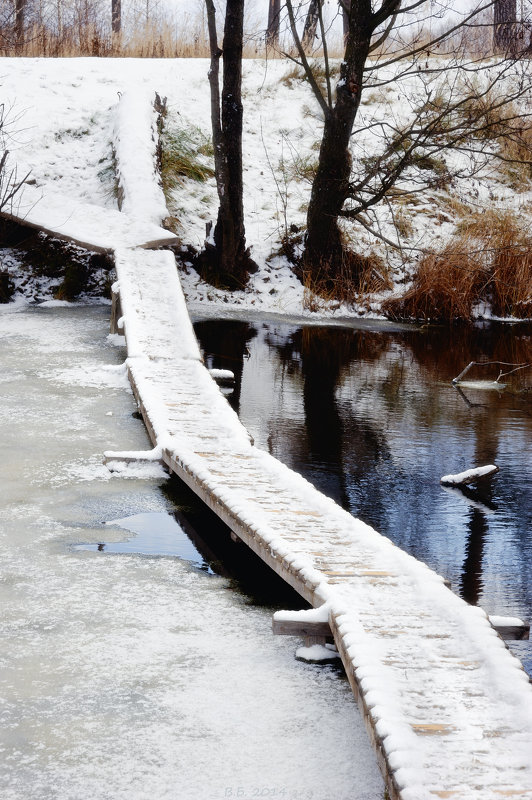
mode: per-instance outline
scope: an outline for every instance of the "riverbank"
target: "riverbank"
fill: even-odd
[[[348,306],[320,296],[298,279],[281,249],[289,229],[303,231],[321,124],[306,82],[294,78],[286,61],[245,60],[244,65],[244,192],[247,240],[259,268],[243,291],[229,292],[206,284],[192,266],[191,253],[202,249],[206,223],[216,218],[217,200],[209,153],[210,115],[206,59],[5,59],[2,63],[2,90],[11,121],[4,141],[21,176],[29,172],[35,186],[110,209],[117,207],[113,147],[115,109],[120,95],[128,91],[153,90],[168,98],[166,147],[179,149],[200,172],[185,169],[166,193],[172,225],[184,247],[178,251],[183,288],[192,309],[198,306],[317,318],[383,318],[383,304],[402,295],[411,284],[419,246],[441,250],[465,221],[484,215],[520,214],[525,225],[532,194],[528,178],[511,186],[504,174],[477,172],[457,185],[440,185],[429,192],[401,200],[393,213],[402,220],[404,250],[391,249],[363,229],[356,229],[355,247],[362,254],[374,253],[383,263],[392,288],[367,294]],[[16,296],[38,301],[56,296],[61,281],[21,270],[16,251],[3,252],[0,270],[11,276]],[[401,101],[390,93],[369,92],[363,103],[366,117],[398,112]],[[386,237],[396,230],[383,207],[379,222]],[[493,318],[494,312],[485,302],[473,311],[478,318]],[[100,294],[108,282],[103,278],[90,292]]]

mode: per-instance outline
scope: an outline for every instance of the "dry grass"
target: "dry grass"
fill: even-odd
[[[340,267],[332,277],[328,270],[324,269],[322,274],[308,271],[301,267],[300,277],[305,288],[304,297],[304,307],[312,311],[318,311],[328,304],[336,302],[352,305],[360,302],[369,295],[392,287],[388,268],[378,255],[371,253],[366,257],[350,251],[346,251]]]
[[[471,207],[465,203],[458,197],[454,194],[442,193],[443,194],[438,194],[434,197],[439,207],[450,214],[454,217],[462,218],[470,214],[471,214]]]
[[[128,21],[121,36],[112,36],[110,29],[110,12],[108,21],[94,14],[94,19],[84,24],[72,24],[64,27],[60,35],[56,31],[56,26],[40,23],[36,23],[26,29],[23,43],[16,44],[13,36],[7,30],[4,35],[0,26],[0,56],[49,57],[75,57],[84,56],[150,58],[210,58],[208,35],[202,15],[181,19],[179,25],[164,18]],[[248,31],[245,38],[244,58],[252,58],[265,54],[263,37],[257,31]]]
[[[400,208],[393,216],[393,221],[397,232],[400,237],[407,239],[411,237],[414,231],[413,224],[410,216],[409,216],[404,208]]]
[[[308,80],[305,72],[301,66],[294,65],[281,77],[280,82],[288,88],[292,88]],[[327,77],[324,64],[318,60],[309,62],[315,79],[322,92],[325,94]],[[338,63],[332,63],[329,67],[329,76],[334,88],[340,74],[340,67]]]
[[[401,298],[389,300],[382,306],[385,313],[393,318],[435,320],[471,319],[476,305],[480,302],[488,303],[495,315],[505,317],[532,318],[532,233],[509,214],[488,211],[483,214],[473,215],[459,224],[456,235],[440,252],[426,255],[421,260],[411,288]]]
[[[532,123],[529,116],[525,114],[512,102],[501,104],[502,100],[501,96],[492,91],[485,94],[474,95],[459,109],[466,125],[477,130],[476,137],[482,141],[491,141],[496,145],[500,160],[499,170],[503,179],[516,191],[530,190],[532,174]]]
[[[210,162],[213,153],[211,141],[202,132],[199,128],[191,127],[187,129],[165,127],[161,135],[161,177],[163,189],[167,198],[176,187],[183,184],[183,179],[187,178],[199,182],[204,182],[215,175]]]
[[[312,183],[316,174],[318,166],[318,160],[316,156],[312,155],[301,155],[294,151],[290,159],[282,158],[279,163],[278,171],[282,174],[285,184],[293,180],[304,182]]]

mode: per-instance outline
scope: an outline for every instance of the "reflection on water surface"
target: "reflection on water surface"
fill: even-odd
[[[173,555],[191,563],[196,567],[212,574],[211,569],[173,514],[162,512],[143,512],[131,516],[106,522],[108,526],[123,529],[133,534],[124,540],[76,545],[76,549],[118,554],[136,554],[152,556],[166,556]]]
[[[229,399],[258,444],[305,476],[337,502],[452,581],[453,590],[492,613],[518,615],[532,620],[532,468],[529,451],[532,440],[532,370],[522,370],[505,378],[506,391],[486,391],[473,385],[476,380],[492,381],[500,374],[497,366],[474,367],[467,375],[470,387],[455,387],[450,383],[470,361],[532,362],[532,330],[530,326],[378,331],[292,325],[270,322],[202,321],[194,325],[209,367],[229,368],[235,373],[235,391]],[[443,490],[438,481],[442,475],[496,462],[501,473],[467,492]],[[512,644],[531,670],[530,644]]]

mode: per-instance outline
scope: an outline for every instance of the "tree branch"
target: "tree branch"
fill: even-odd
[[[306,76],[315,97],[323,111],[325,117],[329,117],[330,109],[317,83],[312,70],[305,53],[301,41],[297,32],[293,8],[291,0],[286,0],[286,4],[292,35]]]

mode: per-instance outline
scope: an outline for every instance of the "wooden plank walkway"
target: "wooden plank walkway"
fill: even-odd
[[[445,587],[441,578],[363,523],[355,519],[282,464],[251,444],[249,437],[202,364],[179,287],[175,265],[170,254],[121,250],[116,253],[118,284],[129,357],[127,362],[130,380],[153,443],[166,464],[206,502],[243,541],[315,607],[326,604],[330,626],[355,695],[364,716],[391,797],[407,800],[443,797],[466,800],[511,797],[532,799],[532,690],[520,663],[511,656],[481,610],[469,606]]]
[[[31,227],[96,252],[112,252],[117,246],[146,248],[174,243],[177,238],[174,234],[151,222],[139,220],[117,210],[78,201],[59,193],[51,187],[38,188],[30,185],[25,185],[21,193],[16,195],[11,204],[2,210],[1,216],[26,226]]]

